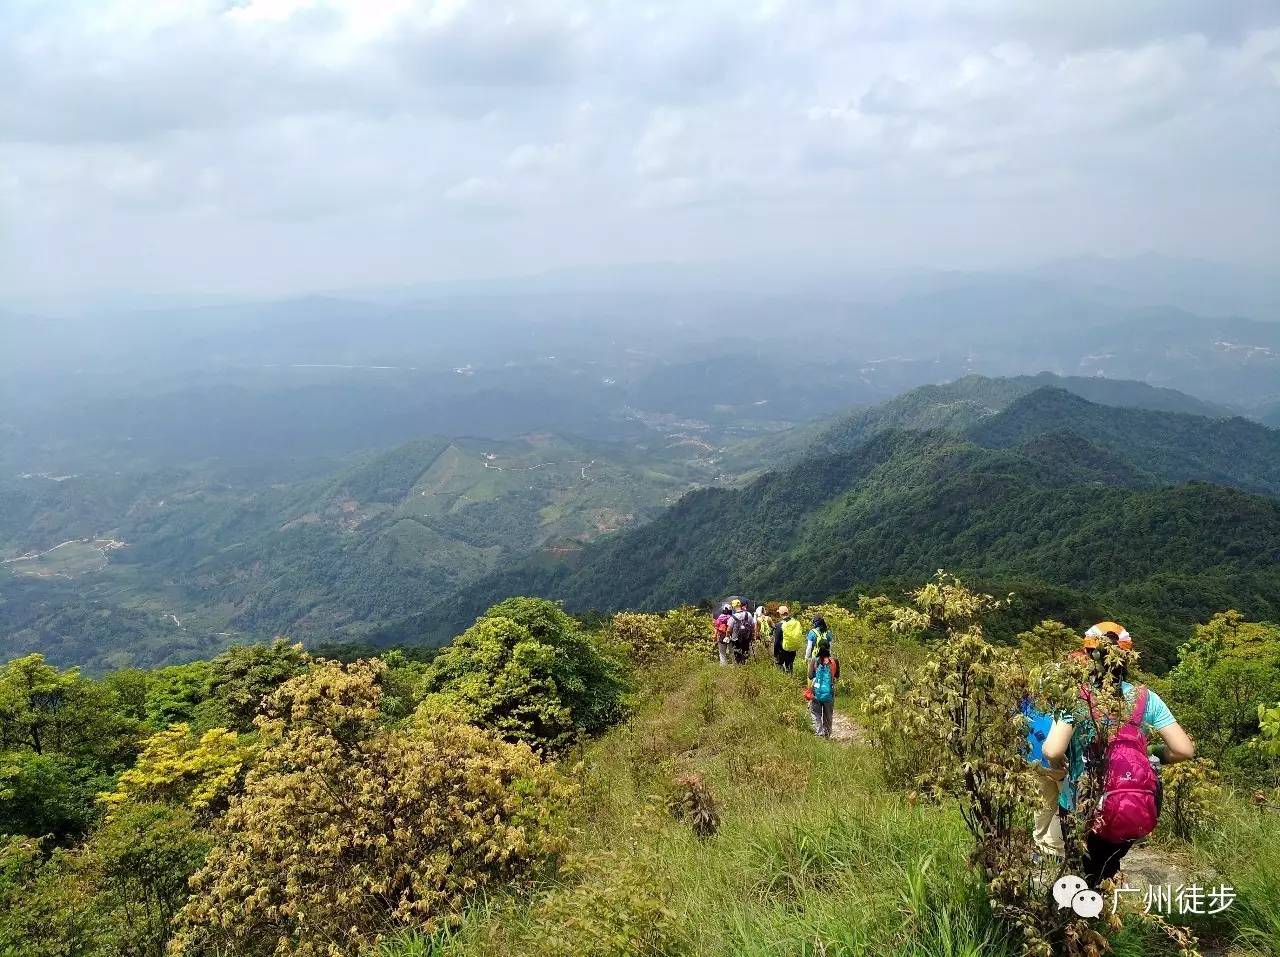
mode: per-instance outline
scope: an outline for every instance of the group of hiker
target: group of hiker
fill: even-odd
[[[1090,627],[1068,659],[1086,665],[1087,678],[1076,699],[1048,713],[1038,711],[1027,698],[1019,706],[1028,728],[1024,752],[1043,799],[1032,829],[1039,855],[1060,859],[1066,854],[1065,825],[1077,812],[1077,789],[1086,772],[1101,780],[1101,788],[1081,850],[1085,882],[1095,889],[1118,874],[1122,860],[1135,843],[1154,831],[1161,807],[1160,766],[1194,758],[1195,745],[1158,694],[1147,686],[1130,682],[1128,668],[1134,646],[1132,635],[1120,624],[1108,621]],[[831,737],[839,660],[832,653],[833,635],[822,615],[813,615],[808,628],[782,604],[772,616],[765,606],[734,596],[721,604],[714,623],[721,666],[746,662],[755,638],[771,637],[774,663],[785,673],[794,674],[796,660],[803,652],[805,691],[815,735]],[[1108,714],[1103,700],[1107,691],[1119,696],[1119,719]]]
[[[772,640],[774,662],[787,674],[794,673],[796,657],[802,652],[806,675],[805,698],[808,703],[815,734],[829,739],[832,731],[836,682],[839,676],[839,661],[832,653],[832,632],[822,615],[814,615],[807,630],[799,619],[793,618],[786,604],[776,607],[776,621],[764,604],[754,605],[746,599],[733,596],[720,605],[715,621],[716,644],[721,665],[742,664],[748,659],[754,639],[768,634]]]

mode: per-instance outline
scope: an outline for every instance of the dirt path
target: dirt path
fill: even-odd
[[[831,740],[851,744],[859,744],[864,742],[864,731],[853,719],[838,711],[833,714]]]

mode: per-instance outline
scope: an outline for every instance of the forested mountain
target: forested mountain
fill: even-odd
[[[690,494],[655,522],[588,549],[569,563],[532,562],[470,588],[466,599],[412,621],[395,633],[404,638],[415,628],[430,636],[439,623],[452,627],[499,594],[533,592],[564,599],[569,608],[660,607],[738,590],[807,600],[887,579],[919,579],[941,566],[960,569],[994,583],[1050,581],[1074,593],[1059,599],[1135,622],[1149,636],[1153,664],[1168,665],[1185,626],[1228,604],[1265,617],[1280,614],[1280,502],[1224,485],[1271,491],[1280,489],[1278,433],[1249,423],[1099,406],[1057,389],[1032,392],[965,431],[885,431],[851,451],[811,457],[738,490],[708,489]]]
[[[348,625],[401,618],[537,547],[568,553],[597,536],[650,519],[687,490],[719,474],[707,448],[696,442],[621,445],[539,434],[512,441],[430,438],[375,455],[320,479],[270,484],[190,469],[135,476],[29,476],[0,483],[0,655],[40,650],[54,660],[91,666],[157,663],[208,653],[238,638],[267,638],[279,633],[323,641]]]
[[[1197,415],[1098,405],[1063,390],[1045,388],[1017,400],[999,414],[974,425],[967,434],[982,446],[1008,448],[1055,429],[1068,429],[1117,454],[1158,479],[1169,481],[1204,480],[1264,494],[1280,495],[1280,431],[1238,417],[1210,420]]]
[[[974,376],[918,390],[828,423],[719,446],[671,421],[626,444],[539,433],[512,440],[425,438],[316,476],[289,477],[289,469],[214,462],[138,473],[30,474],[0,480],[0,652],[44,651],[55,661],[101,667],[174,661],[215,652],[231,642],[283,633],[309,641],[395,635],[397,640],[436,640],[444,621],[464,624],[478,603],[516,591],[541,590],[587,608],[697,600],[725,586],[811,583],[804,595],[824,595],[887,576],[917,576],[937,565],[1057,581],[1093,594],[1097,576],[1065,576],[1056,557],[1010,537],[1027,556],[989,554],[982,540],[1044,525],[1045,506],[1010,493],[983,503],[982,536],[935,522],[938,508],[908,494],[928,474],[938,483],[1034,466],[1021,480],[1041,490],[1104,483],[1127,490],[1192,479],[1280,494],[1278,433],[1242,419],[1206,418],[1224,410],[1188,396],[1138,383],[1042,375],[1005,380]],[[935,439],[967,452],[941,458],[955,474],[922,468],[923,448],[903,447],[893,468],[858,493],[875,518],[856,512],[824,546],[835,557],[820,563],[802,555],[814,514],[830,510],[829,498],[871,477],[863,443],[901,431],[936,430]],[[738,493],[704,492],[711,525],[685,525],[678,511],[645,534],[578,555],[592,540],[645,524],[692,488],[733,484],[773,468],[790,469],[767,477],[768,500],[719,506]],[[891,540],[894,548],[873,547],[876,534]],[[1115,406],[1097,406],[1082,395],[1109,399]],[[1156,556],[1147,571],[1171,570]],[[798,557],[789,566],[782,558],[794,545]],[[1089,506],[1121,506],[1083,496]],[[835,473],[813,485],[808,475]],[[724,550],[725,535],[743,545]]]
[[[847,451],[871,436],[888,428],[961,430],[986,419],[1022,397],[1044,388],[1057,388],[1087,400],[1104,405],[1161,412],[1178,412],[1215,418],[1231,415],[1228,409],[1171,389],[1154,387],[1142,382],[1095,377],[1059,376],[1045,372],[1038,375],[997,378],[970,375],[949,383],[923,386],[873,407],[837,418],[821,428],[804,450],[811,453]]]

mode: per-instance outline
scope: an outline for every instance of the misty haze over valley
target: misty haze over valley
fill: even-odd
[[[1280,3],[1244,0],[5,0],[0,24],[0,957],[1280,957],[1280,86]]]

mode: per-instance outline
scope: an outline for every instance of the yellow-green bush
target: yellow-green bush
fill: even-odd
[[[180,723],[153,735],[144,742],[141,753],[133,766],[120,776],[113,790],[99,795],[107,806],[109,816],[126,803],[155,802],[183,804],[200,814],[220,809],[224,801],[237,786],[253,757],[252,747],[242,742],[239,735],[224,728],[211,729],[198,735],[193,734],[188,724]]]
[[[384,937],[406,928],[436,929],[456,921],[468,896],[488,886],[524,875],[559,847],[558,814],[569,787],[525,745],[511,745],[462,723],[435,724],[408,731],[386,729],[379,721],[378,663],[359,662],[349,665],[326,663],[280,687],[272,696],[258,722],[265,750],[219,825],[216,844],[205,866],[192,878],[193,896],[182,911],[170,954],[234,953],[240,957],[338,957],[358,954]]]

